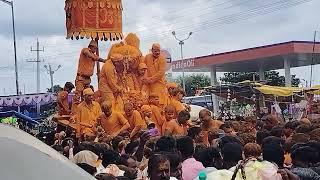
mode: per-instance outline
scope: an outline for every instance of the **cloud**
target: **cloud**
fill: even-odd
[[[65,27],[64,18],[64,1],[58,0],[42,1],[44,0],[15,0],[14,3],[15,13],[16,27],[16,31],[18,36],[31,36],[52,35],[56,35],[61,34],[65,32],[64,27]],[[10,8],[1,4],[0,9],[3,15],[0,19],[0,22],[4,28],[0,28],[0,34],[5,35],[11,34],[11,15]]]

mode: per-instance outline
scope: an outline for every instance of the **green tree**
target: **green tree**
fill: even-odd
[[[225,83],[238,83],[247,80],[253,81],[254,80],[259,80],[259,74],[255,72],[227,72],[229,73],[224,73],[224,77],[220,78],[221,81]],[[267,82],[267,85],[276,86],[285,86],[285,77],[279,75],[279,72],[275,71],[268,71],[266,72],[265,73],[265,78]],[[292,86],[293,86],[297,87],[300,83],[300,79],[295,76],[296,75],[292,75]]]
[[[53,88],[53,92],[56,93],[64,89],[59,85],[54,85]],[[51,88],[47,88],[47,92],[52,92]]]
[[[197,89],[198,88],[209,86],[210,86],[210,77],[202,74],[196,74],[189,76],[185,76],[186,94],[188,96],[194,96]],[[177,83],[182,87],[183,87],[182,78],[182,76],[180,76],[174,81]]]

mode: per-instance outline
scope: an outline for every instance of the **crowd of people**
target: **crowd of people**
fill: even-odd
[[[307,180],[320,179],[320,121],[304,118],[298,121],[285,122],[270,114],[258,119],[252,117],[242,118],[232,121],[215,120],[208,109],[200,110],[199,117],[200,124],[193,124],[190,120],[190,110],[182,103],[184,108],[178,112],[174,105],[168,105],[163,109],[157,106],[158,96],[150,96],[148,105],[144,105],[138,109],[130,103],[125,103],[123,113],[112,111],[112,103],[107,101],[103,102],[100,109],[100,105],[93,101],[93,90],[89,88],[83,91],[84,100],[80,106],[84,106],[86,110],[78,116],[97,116],[96,127],[82,125],[81,131],[61,131],[60,127],[53,138],[47,138],[47,143],[92,175],[101,180],[110,179],[175,179],[182,180],[205,179],[276,179],[293,180],[298,179]],[[170,92],[179,92],[183,98],[183,90],[174,87]],[[156,121],[158,115],[163,121],[162,125]]]
[[[46,137],[45,142],[60,152],[86,171],[100,180],[114,179],[163,180],[175,179],[182,180],[206,179],[255,180],[281,180],[309,180],[320,179],[320,121],[306,118],[296,121],[285,122],[278,117],[267,114],[261,118],[249,117],[226,121],[215,119],[210,111],[206,109],[200,111],[197,123],[190,121],[190,107],[182,102],[185,92],[175,84],[167,82],[165,78],[166,60],[161,54],[160,44],[153,44],[150,54],[143,57],[139,49],[139,42],[135,34],[129,34],[125,41],[112,46],[107,61],[96,56],[97,44],[93,41],[81,51],[75,86],[67,81],[63,90],[58,95],[58,112],[57,121],[70,116],[70,123],[68,128],[57,127],[57,131]],[[101,70],[98,92],[90,85],[94,67],[96,61],[105,63]],[[75,95],[71,104],[68,95],[75,87]]]

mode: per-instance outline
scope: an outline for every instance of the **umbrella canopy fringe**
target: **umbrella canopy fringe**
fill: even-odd
[[[97,39],[97,38],[101,40],[102,41],[116,41],[121,40],[123,39],[123,35],[122,33],[108,32],[85,32],[81,31],[83,32],[78,32],[68,33],[66,37],[66,39],[75,39],[77,40],[85,38],[90,39]]]

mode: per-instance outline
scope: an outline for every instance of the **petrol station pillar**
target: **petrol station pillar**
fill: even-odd
[[[287,87],[291,87],[291,82],[292,78],[290,70],[291,66],[290,61],[288,57],[284,57],[284,62],[285,78],[285,84]]]
[[[265,73],[264,69],[263,64],[260,64],[259,69],[259,77],[260,81],[264,81],[265,80],[265,76],[264,71]]]
[[[218,85],[217,76],[216,66],[214,65],[212,66],[211,66],[210,70],[211,86],[213,86]],[[218,96],[217,96],[213,94],[211,94],[212,104],[213,111],[212,111],[216,116],[217,114],[219,109]]]
[[[211,80],[211,86],[217,85],[217,77],[216,66],[212,65],[214,66],[211,66],[210,72]]]

